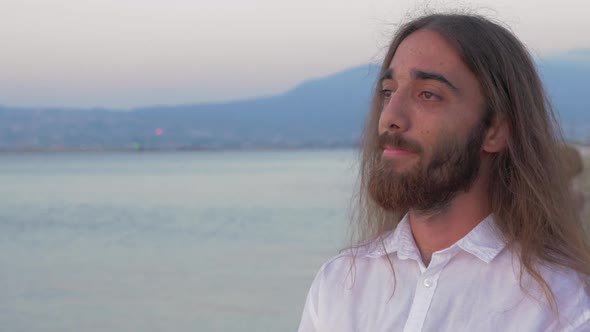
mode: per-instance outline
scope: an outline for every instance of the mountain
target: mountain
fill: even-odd
[[[572,56],[551,58],[544,61],[539,61],[538,67],[546,89],[550,96],[554,107],[558,114],[566,137],[571,140],[590,142],[590,101],[585,98],[590,96],[590,86],[588,83],[588,78],[590,74],[590,51],[585,58],[578,56],[574,57]],[[572,52],[573,55],[579,52]]]
[[[198,131],[201,141],[206,138],[210,143],[221,142],[243,146],[277,145],[294,146],[323,145],[351,145],[358,139],[362,122],[370,99],[370,90],[375,75],[374,66],[363,66],[348,70],[323,78],[308,81],[283,95],[219,104],[193,105],[146,108],[135,110],[145,120],[153,121],[154,125],[162,123],[183,132]]]
[[[24,109],[0,107],[0,150],[41,149],[184,149],[279,147],[350,146],[357,143],[369,105],[370,95],[378,70],[375,65],[364,65],[328,76],[307,81],[282,95],[223,103],[146,107],[123,112],[104,109]],[[590,95],[588,85],[583,82],[590,76],[590,60],[551,58],[539,62],[539,69],[569,139],[587,142],[590,138],[590,114],[585,96]]]

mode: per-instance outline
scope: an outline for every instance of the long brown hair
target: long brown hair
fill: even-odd
[[[554,295],[539,271],[539,264],[551,264],[569,268],[577,271],[590,291],[590,246],[571,200],[559,153],[564,143],[555,114],[546,95],[532,59],[526,48],[510,31],[499,24],[481,16],[457,14],[434,14],[420,17],[402,25],[395,35],[382,64],[380,76],[388,67],[400,43],[413,32],[423,29],[437,32],[453,46],[465,64],[475,75],[480,83],[489,112],[506,120],[510,133],[506,149],[493,156],[488,193],[495,220],[507,242],[518,246],[521,270],[527,272],[538,282],[552,307],[556,309]],[[354,248],[377,243],[389,231],[393,230],[407,211],[388,212],[375,203],[368,194],[367,188],[372,171],[381,158],[377,128],[382,104],[379,85],[376,84],[371,107],[360,148],[360,169],[357,201],[354,217]]]

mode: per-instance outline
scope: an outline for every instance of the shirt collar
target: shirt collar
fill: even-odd
[[[460,248],[474,255],[486,263],[490,263],[506,246],[506,242],[495,222],[493,215],[490,215],[483,220],[470,232],[456,243]]]
[[[450,247],[446,249],[457,247],[465,251],[470,253],[486,263],[490,263],[505,247],[506,243],[494,220],[493,215],[489,215],[479,223],[476,227]],[[376,244],[373,249],[366,255],[370,257],[379,257],[387,254],[396,252],[400,259],[409,259],[420,260],[420,255],[412,234],[408,214],[406,214],[399,223],[395,230],[384,235],[380,244]]]

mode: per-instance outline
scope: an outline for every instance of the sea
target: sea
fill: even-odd
[[[143,331],[220,331],[296,331],[309,287],[321,264],[347,245],[352,195],[356,179],[357,160],[355,150],[322,150],[157,152],[10,153],[0,154],[0,331],[20,332]]]

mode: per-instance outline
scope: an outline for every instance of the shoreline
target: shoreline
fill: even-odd
[[[14,149],[8,148],[0,148],[0,155],[7,154],[26,154],[71,153],[159,153],[182,152],[254,152],[267,151],[271,152],[290,151],[305,151],[316,150],[320,151],[331,150],[356,150],[360,146],[349,144],[333,144],[335,145],[283,146],[260,146],[256,147],[250,146],[239,147],[224,146],[214,147],[158,148],[143,148],[139,149],[126,147],[122,148],[28,148],[18,148]],[[590,145],[575,143],[569,143],[578,150],[583,157],[590,157]]]

